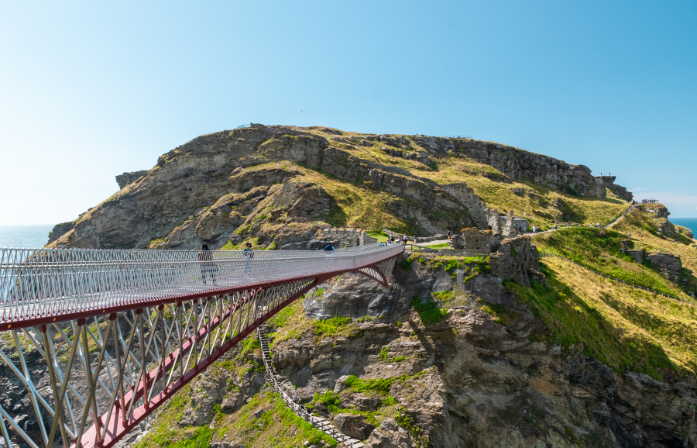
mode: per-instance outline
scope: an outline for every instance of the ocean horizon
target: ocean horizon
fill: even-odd
[[[686,227],[691,230],[693,234],[697,235],[697,218],[669,218],[669,221],[674,224]]]
[[[48,242],[48,235],[55,225],[47,224],[49,225],[0,225],[0,247],[7,248],[26,248],[35,249],[44,247]]]

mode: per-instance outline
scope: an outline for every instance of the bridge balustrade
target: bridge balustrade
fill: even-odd
[[[366,245],[327,253],[323,251],[254,251],[252,257],[240,251],[83,250],[65,249],[0,249],[0,334],[12,343],[0,346],[1,372],[15,376],[26,389],[21,403],[30,403],[34,415],[31,426],[11,409],[0,406],[0,435],[8,447],[23,443],[32,447],[51,446],[59,440],[65,447],[111,447],[167,400],[269,318],[320,283],[346,272],[358,272],[387,286],[396,258],[404,249],[401,245],[384,246]],[[38,389],[34,383],[37,362],[48,372],[50,388]]]

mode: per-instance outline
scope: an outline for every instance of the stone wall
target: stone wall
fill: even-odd
[[[463,249],[469,252],[489,256],[492,238],[492,231],[488,230],[481,231],[477,228],[464,228],[461,233],[453,235],[450,242],[453,249],[459,250]]]

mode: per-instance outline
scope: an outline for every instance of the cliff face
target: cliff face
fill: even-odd
[[[560,191],[572,191],[580,195],[602,198],[606,197],[605,187],[598,182],[591,174],[591,169],[582,165],[573,165],[551,157],[533,153],[509,146],[496,143],[475,140],[417,136],[413,141],[435,154],[454,153],[464,155],[479,162],[493,167],[512,179],[528,181],[536,184],[545,185]]]
[[[133,174],[119,193],[82,216],[55,244],[71,247],[114,248],[152,247],[193,248],[204,242],[218,248],[234,237],[231,232],[241,227],[257,235],[263,222],[278,226],[261,235],[262,240],[278,237],[280,224],[315,222],[322,226],[332,212],[341,212],[329,195],[316,189],[312,194],[295,191],[288,193],[301,202],[287,209],[291,204],[276,198],[282,185],[294,179],[300,180],[310,167],[333,179],[337,179],[376,194],[385,193],[383,205],[394,215],[408,222],[422,234],[445,228],[459,228],[471,225],[486,226],[485,206],[464,183],[441,186],[434,181],[416,176],[405,169],[358,158],[348,151],[330,145],[326,138],[289,127],[255,125],[255,127],[222,132],[199,137],[161,156],[156,166],[140,178]],[[277,244],[292,242],[293,238],[289,237]]]
[[[633,194],[624,187],[621,186],[614,183],[616,179],[616,176],[597,176],[596,179],[599,184],[605,187],[611,191],[616,195],[625,200],[631,202],[633,199]]]
[[[233,233],[241,228],[267,242],[280,233],[286,235],[283,244],[306,239],[304,233],[314,231],[317,226],[303,230],[301,238],[288,235],[280,225],[298,222],[345,226],[345,208],[363,199],[363,214],[368,215],[376,202],[383,213],[396,219],[403,230],[428,235],[474,226],[487,229],[490,212],[465,182],[436,181],[420,175],[435,169],[432,161],[453,153],[491,166],[504,174],[483,174],[502,183],[517,179],[551,187],[571,194],[605,198],[605,189],[586,167],[567,164],[556,159],[489,142],[417,136],[371,135],[349,135],[333,129],[254,125],[250,127],[201,136],[161,156],[153,169],[117,175],[120,191],[73,222],[55,228],[50,243],[55,246],[90,248],[131,248],[135,247],[194,248],[205,242],[215,248],[240,240]],[[300,192],[295,210],[287,214],[270,213],[276,205],[274,185],[290,181],[307,182],[312,175],[321,175],[323,180],[315,186],[326,190],[321,194],[328,202],[320,207],[313,207],[317,199]],[[385,160],[368,151],[381,144],[384,154],[395,154],[417,163],[416,169],[407,169],[391,160]],[[329,192],[323,183],[333,179],[344,184]],[[366,218],[359,225],[377,227],[385,224]],[[553,215],[542,214],[545,220]]]
[[[453,305],[441,322],[428,322],[409,306],[413,297],[424,297],[457,288],[458,280],[429,264],[414,261],[409,272],[396,268],[392,292],[379,291],[358,276],[349,276],[323,291],[323,296],[304,301],[308,315],[327,317],[323,313],[342,316],[380,315],[383,319],[359,324],[353,337],[323,338],[310,334],[276,343],[273,360],[280,375],[297,388],[296,392],[303,400],[311,401],[328,390],[338,395],[339,409],[331,411],[320,403],[315,410],[328,417],[342,414],[349,408],[379,415],[391,415],[375,393],[344,386],[345,375],[356,375],[364,379],[401,377],[389,387],[389,393],[421,432],[403,435],[388,416],[370,435],[367,442],[372,447],[395,446],[421,446],[415,434],[425,436],[432,447],[473,447],[584,446],[643,447],[696,446],[690,435],[696,431],[697,383],[692,379],[669,374],[662,382],[640,373],[626,372],[619,374],[601,363],[583,355],[583,347],[565,347],[531,340],[530,335],[545,329],[527,306],[519,304],[501,285],[500,278],[479,274],[466,289],[471,294]],[[518,257],[535,270],[534,262]],[[490,306],[499,311],[493,317]]]

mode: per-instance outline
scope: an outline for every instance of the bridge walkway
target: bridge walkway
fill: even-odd
[[[14,407],[0,407],[0,436],[8,447],[22,443],[32,447],[52,447],[59,439],[65,447],[110,447],[229,350],[275,314],[314,287],[335,276],[348,272],[357,272],[387,286],[397,256],[404,250],[402,246],[367,245],[331,253],[320,251],[255,251],[251,257],[239,251],[202,251],[19,249],[0,249],[0,332],[12,344],[0,348],[1,367],[26,389],[21,402],[30,404],[35,425],[28,428]],[[47,371],[49,388],[37,388],[36,367]]]

